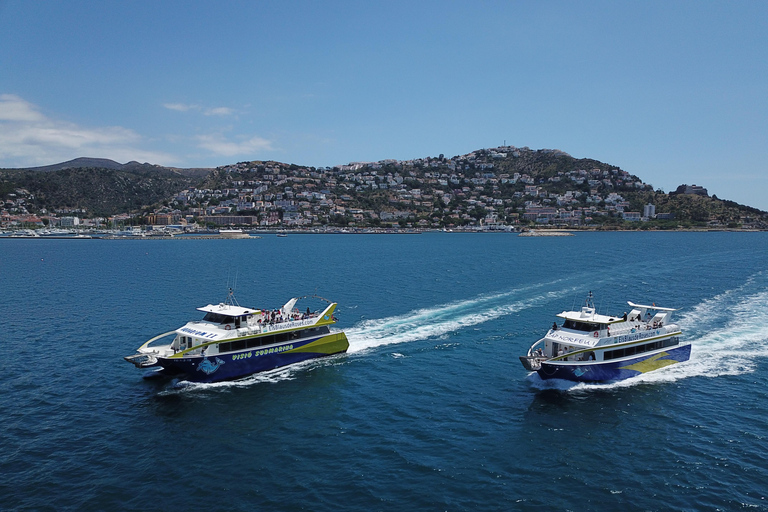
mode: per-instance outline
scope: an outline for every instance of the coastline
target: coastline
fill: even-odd
[[[676,232],[709,233],[725,232],[734,233],[755,233],[768,231],[759,229],[717,228],[683,228],[670,230],[604,229],[598,227],[587,229],[540,229],[522,230],[518,229],[504,230],[454,229],[450,230],[434,229],[392,229],[380,228],[293,230],[256,230],[244,232],[246,236],[234,237],[213,232],[167,233],[160,232],[154,233],[150,231],[139,235],[121,235],[97,230],[73,235],[51,235],[4,233],[0,234],[0,240],[34,239],[39,240],[256,240],[269,236],[308,235],[312,234],[373,235],[393,235],[400,234],[415,235],[431,233],[454,234],[466,233],[475,234],[505,234],[523,237],[568,237],[583,233],[608,233],[612,232],[621,233],[643,232],[666,233]]]

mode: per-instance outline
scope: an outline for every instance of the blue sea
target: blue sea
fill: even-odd
[[[650,510],[768,510],[768,233],[620,233],[541,238],[496,234],[427,233],[419,235],[293,235],[252,240],[0,240],[0,308],[2,312],[0,406],[0,510],[369,511]],[[275,308],[293,296],[317,294],[339,303],[337,316],[350,341],[350,352],[231,382],[204,385],[142,379],[142,372],[122,359],[148,339],[199,317],[196,307],[225,300],[230,285],[242,306]],[[517,358],[548,330],[558,312],[579,307],[590,290],[600,313],[623,314],[629,301],[680,308],[675,317],[693,346],[691,360],[627,381],[596,386],[543,380],[525,371]]]

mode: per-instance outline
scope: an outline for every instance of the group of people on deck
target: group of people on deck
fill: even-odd
[[[654,329],[659,328],[663,326],[663,322],[659,321],[655,321],[651,322],[652,317],[650,312],[646,312],[645,320],[644,321],[646,325],[646,330]],[[635,317],[629,318],[629,322],[637,322],[639,323],[643,321],[639,312]],[[627,322],[627,313],[624,313],[623,318]],[[640,327],[638,324],[638,328]]]
[[[261,324],[273,324],[291,321],[308,319],[314,316],[309,307],[308,307],[305,313],[301,313],[295,308],[289,315],[284,315],[282,309],[266,310],[262,310],[261,317],[258,321]]]

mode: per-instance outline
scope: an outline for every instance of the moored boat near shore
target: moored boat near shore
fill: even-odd
[[[337,304],[331,303],[321,311],[311,311],[309,307],[303,314],[295,306],[299,298],[292,298],[283,307],[273,310],[240,307],[231,291],[226,302],[197,308],[206,314],[202,320],[189,322],[177,329],[154,337],[137,349],[137,353],[124,358],[139,368],[156,368],[146,377],[165,376],[196,382],[212,382],[235,379],[310,359],[346,352],[349,344],[344,332],[331,328],[336,322],[334,314]],[[170,343],[159,342],[173,335]]]
[[[560,327],[555,323],[545,336],[532,345],[525,356],[519,356],[523,366],[530,371],[536,371],[542,379],[560,379],[582,382],[600,382],[626,379],[690,359],[691,344],[680,342],[681,330],[671,319],[675,309],[629,303],[631,311],[620,316],[609,316],[596,313],[591,292],[580,311],[564,311],[556,316],[565,320]]]

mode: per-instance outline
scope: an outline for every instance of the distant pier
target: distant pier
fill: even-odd
[[[521,232],[518,236],[525,237],[545,237],[568,236],[574,236],[574,234],[570,232],[566,231],[541,230],[539,231],[530,230],[530,231]]]

